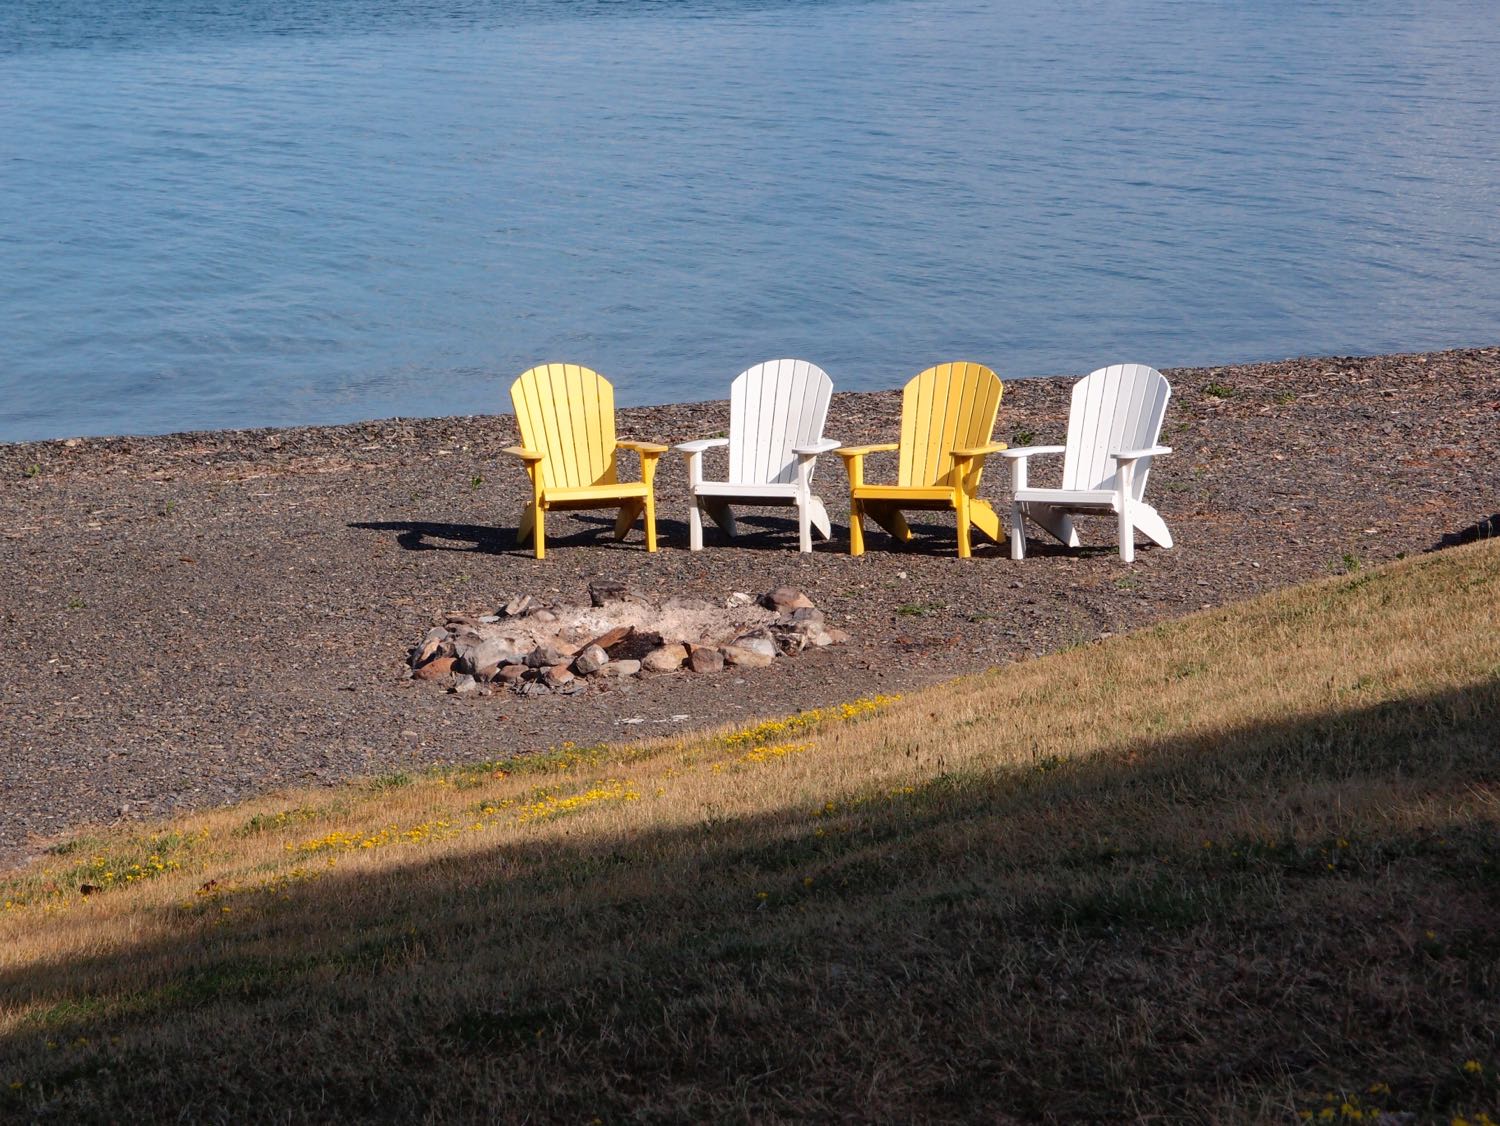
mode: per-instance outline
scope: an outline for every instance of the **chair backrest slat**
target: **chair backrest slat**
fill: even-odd
[[[1157,443],[1170,392],[1165,376],[1144,364],[1120,364],[1096,370],[1073,387],[1063,474],[1064,489],[1105,490],[1114,488],[1118,464],[1108,455],[1127,449],[1147,448]],[[1134,499],[1139,500],[1144,492],[1151,459],[1138,461],[1132,484]]]
[[[756,364],[739,375],[731,386],[731,413],[729,457],[729,482],[737,484],[791,483],[796,475],[795,446],[821,439],[832,391],[832,381],[825,371],[803,360],[783,359]]]
[[[952,485],[953,462],[950,454],[953,449],[982,445],[991,440],[1003,389],[1000,378],[991,370],[977,363],[942,363],[915,376],[904,388],[898,474],[898,485],[913,487],[944,487]]]
[[[595,371],[572,364],[550,363],[530,369],[517,378],[510,389],[522,445],[547,455],[543,467],[545,484],[552,487],[579,487],[617,482],[616,439],[614,420],[614,395],[612,385]]]

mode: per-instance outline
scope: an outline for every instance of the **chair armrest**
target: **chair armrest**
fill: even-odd
[[[1028,446],[1012,448],[1002,451],[1002,456],[1012,460],[1048,454],[1057,454],[1066,452],[1066,446],[1049,445],[1047,446]]]
[[[1004,451],[1007,447],[1005,443],[995,443],[991,442],[980,446],[954,449],[949,454],[956,459],[969,459],[986,456],[992,453]]]
[[[1169,454],[1173,452],[1171,447],[1161,446],[1154,446],[1148,448],[1115,452],[1107,456],[1122,461],[1134,461],[1146,457],[1159,456]]]
[[[618,440],[616,444],[617,448],[631,450],[645,456],[659,456],[669,449],[668,445],[632,440]]]
[[[793,453],[800,457],[815,456],[832,451],[839,448],[839,442],[834,439],[825,438],[814,442],[793,447]]]
[[[516,456],[529,463],[543,460],[545,456],[543,453],[531,450],[523,447],[516,446],[504,448],[502,452]]]
[[[673,448],[686,454],[696,454],[704,452],[708,449],[722,446],[726,446],[730,443],[728,438],[710,438],[706,439],[696,440],[676,444]]]
[[[899,449],[899,443],[885,443],[856,447],[836,447],[833,452],[846,459],[853,457],[861,457],[873,453],[894,451]]]

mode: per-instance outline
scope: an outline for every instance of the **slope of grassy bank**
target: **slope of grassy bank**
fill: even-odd
[[[462,1118],[705,1120],[778,1118],[1368,1120],[1381,1110],[1441,1121],[1496,1115],[1500,976],[1500,620],[1500,545],[1481,544],[1307,586],[947,685],[905,700],[872,700],[704,738],[625,749],[564,747],[545,758],[289,795],[143,832],[83,838],[0,886],[0,1116],[47,1120],[118,1119],[130,1106],[193,1119]]]

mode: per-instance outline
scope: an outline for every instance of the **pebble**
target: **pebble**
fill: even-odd
[[[633,659],[622,659],[611,661],[600,669],[596,675],[612,678],[621,679],[637,675],[641,670],[641,662]]]
[[[609,661],[608,655],[603,648],[596,644],[590,644],[584,648],[574,660],[573,668],[576,673],[586,676],[595,673],[604,667]]]
[[[649,671],[662,673],[675,671],[681,667],[688,654],[685,646],[676,643],[663,646],[647,654],[641,661],[642,667]]]

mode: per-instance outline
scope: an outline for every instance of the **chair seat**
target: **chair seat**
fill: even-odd
[[[1031,503],[1046,504],[1057,508],[1074,507],[1082,509],[1102,508],[1115,509],[1117,500],[1114,490],[1083,490],[1027,488],[1014,492],[1014,500],[1022,504]]]
[[[542,504],[549,508],[558,508],[573,505],[587,505],[594,502],[611,500],[616,498],[625,499],[647,497],[650,491],[649,486],[642,482],[632,482],[576,487],[543,487]]]
[[[721,498],[728,500],[741,499],[748,503],[760,500],[770,504],[779,501],[795,501],[798,487],[793,483],[751,483],[709,482],[705,481],[693,486],[694,495]]]
[[[952,487],[913,487],[880,485],[862,485],[851,490],[853,498],[859,500],[882,500],[896,502],[943,502],[953,505],[958,491]]]

